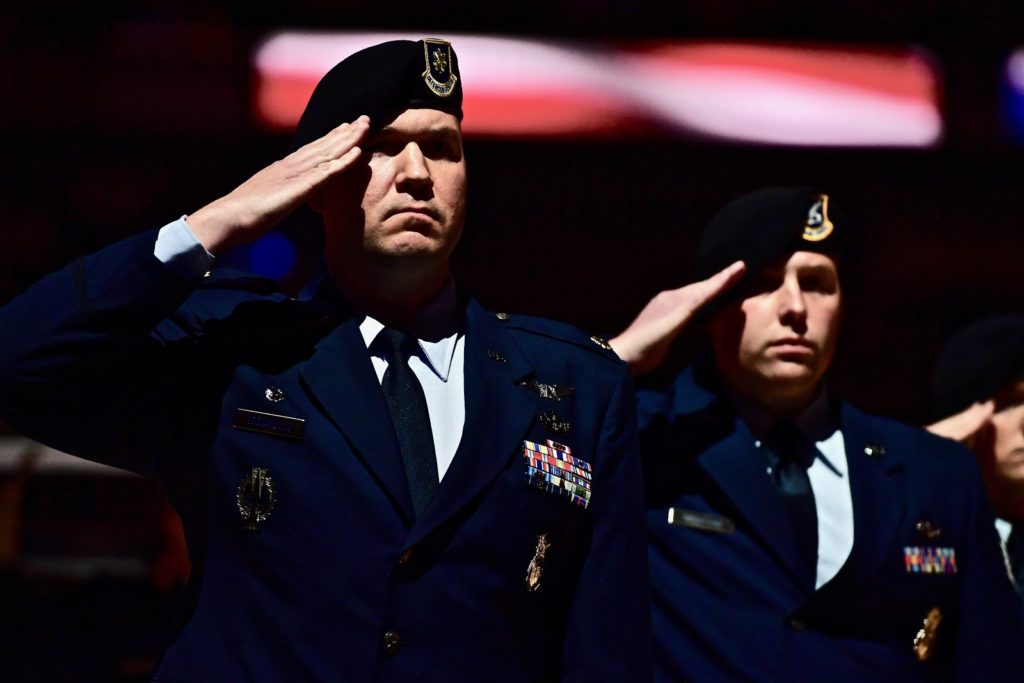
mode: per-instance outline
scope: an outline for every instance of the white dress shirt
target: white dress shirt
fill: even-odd
[[[849,482],[849,474],[843,435],[830,409],[828,395],[821,390],[813,403],[798,415],[793,422],[808,441],[814,443],[817,449],[816,457],[807,472],[814,495],[818,534],[818,556],[816,576],[816,588],[820,588],[838,574],[852,551],[855,533],[852,498]],[[742,417],[757,439],[761,439],[771,431],[778,419],[754,404],[737,397],[735,401]]]
[[[439,481],[443,478],[455,455],[461,440],[465,418],[464,375],[464,336],[461,332],[456,293],[454,282],[450,280],[443,292],[415,316],[406,330],[418,339],[417,353],[409,358],[409,366],[421,384],[426,400],[437,462]],[[371,359],[378,381],[382,383],[387,364],[374,341],[385,325],[367,315],[359,325],[360,332],[371,354]]]
[[[461,441],[465,418],[464,375],[464,338],[454,282],[450,280],[441,294],[416,315],[406,330],[418,339],[417,353],[409,358],[409,366],[421,384],[426,400],[437,462],[439,481],[443,478],[453,459]],[[188,225],[184,216],[160,229],[153,254],[173,272],[184,277],[200,277],[212,267],[215,257],[207,252]],[[360,333],[371,355],[371,359],[378,381],[382,382],[387,363],[372,344],[385,325],[367,315],[359,325]]]

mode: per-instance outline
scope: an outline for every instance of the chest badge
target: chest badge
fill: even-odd
[[[561,436],[565,436],[569,434],[571,429],[570,423],[558,413],[554,411],[548,411],[539,415],[540,422],[549,430],[555,434]]]
[[[916,523],[915,528],[921,537],[927,540],[933,541],[939,538],[942,533],[942,528],[928,520],[921,520]]]
[[[551,547],[546,534],[541,534],[538,538],[535,553],[528,566],[526,579],[527,589],[531,592],[536,592],[539,588],[544,569],[546,552]]]
[[[239,483],[236,493],[236,502],[243,522],[243,526],[247,531],[258,532],[261,524],[267,520],[274,508],[276,497],[273,481],[266,469],[254,467]]]
[[[305,419],[239,408],[235,412],[233,426],[236,429],[261,433],[296,440],[302,440],[304,436],[305,424]],[[274,401],[267,395],[268,400]]]
[[[929,659],[934,652],[934,644],[936,637],[936,633],[943,616],[939,608],[931,608],[923,622],[922,628],[918,631],[914,639],[913,644],[914,650],[918,660],[923,662]]]
[[[670,525],[682,526],[720,534],[731,534],[735,532],[735,523],[729,518],[715,514],[673,507],[668,509],[667,520]]]
[[[951,547],[913,546],[905,546],[904,551],[905,569],[907,574],[953,575],[958,573],[955,549]]]
[[[572,455],[569,447],[547,439],[545,446],[529,441],[523,441],[523,451],[526,483],[544,491],[564,496],[576,505],[585,509],[590,505],[592,470],[590,463]]]
[[[574,387],[560,386],[552,384],[542,383],[534,379],[521,381],[519,385],[535,393],[541,398],[556,401],[560,401],[563,397],[571,396],[574,392]]]

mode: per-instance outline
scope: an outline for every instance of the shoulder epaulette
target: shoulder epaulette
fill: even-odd
[[[621,362],[610,345],[601,337],[589,334],[570,324],[554,320],[532,316],[499,312],[495,314],[498,320],[502,321],[507,328],[572,344],[608,359]]]

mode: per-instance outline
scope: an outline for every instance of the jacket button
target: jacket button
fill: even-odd
[[[394,631],[387,631],[383,637],[383,647],[385,654],[390,656],[394,655],[399,651],[401,644],[400,638],[398,633]]]
[[[398,558],[398,564],[403,566],[407,564],[411,559],[413,555],[413,551],[412,548],[407,548],[402,552]]]

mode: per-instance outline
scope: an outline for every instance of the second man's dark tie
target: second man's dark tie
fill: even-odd
[[[812,576],[816,575],[818,549],[817,520],[815,501],[807,470],[812,465],[816,455],[815,447],[801,435],[797,427],[792,422],[779,422],[766,440],[772,456],[772,478],[781,495],[796,536],[803,566],[809,568]]]
[[[416,351],[416,339],[404,332],[390,328],[386,328],[379,333],[380,347],[388,365],[383,377],[382,386],[401,452],[414,509],[417,516],[425,509],[439,483],[436,458],[426,399],[421,384],[409,366],[408,359]]]

